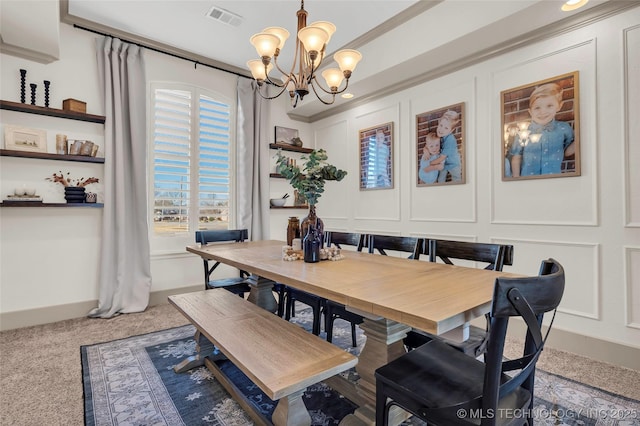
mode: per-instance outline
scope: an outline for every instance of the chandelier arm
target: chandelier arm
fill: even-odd
[[[284,87],[278,86],[277,85],[275,86],[281,88],[281,89],[276,95],[272,96],[266,96],[262,94],[262,86],[259,86],[258,91],[259,95],[264,99],[267,100],[271,100],[276,98],[280,96],[286,89],[286,85],[282,86]]]
[[[265,81],[272,85],[273,85],[279,88],[286,88],[289,81],[291,81],[291,76],[289,75],[287,79],[281,84],[278,83],[272,80],[271,79],[267,73],[266,75],[266,79]]]
[[[332,97],[331,101],[325,101],[321,96],[316,89],[316,85],[311,80],[310,86],[312,87],[313,91],[316,96],[322,103],[326,105],[330,105],[334,103],[335,101],[335,96],[336,95],[331,92],[327,92],[320,86],[319,86],[324,92],[329,93],[333,96]],[[319,84],[316,79],[316,84]]]
[[[317,85],[323,92],[334,95],[344,93],[348,87],[349,83],[349,79],[345,79],[345,87],[340,90],[335,91],[327,90],[323,87],[319,80],[314,76],[313,79],[315,81],[315,85],[313,85],[313,86]]]

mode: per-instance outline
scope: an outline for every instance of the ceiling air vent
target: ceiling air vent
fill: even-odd
[[[243,22],[243,18],[240,16],[217,6],[213,6],[205,15],[220,22],[231,26],[238,27]]]

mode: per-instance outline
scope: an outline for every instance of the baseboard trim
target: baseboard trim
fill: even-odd
[[[604,340],[553,327],[545,346],[551,348],[561,350],[607,363],[628,368],[633,370],[640,371],[640,348],[637,348],[614,342]],[[509,334],[520,337],[526,332],[524,323],[521,321],[511,321],[509,325]],[[548,328],[544,327],[543,336]]]
[[[84,317],[88,314],[90,310],[98,306],[98,300],[90,300],[81,302],[17,311],[0,313],[0,331],[8,330],[39,325]],[[204,286],[198,285],[151,292],[149,300],[149,306],[153,306],[161,304],[168,303],[167,297],[171,295],[185,293],[202,290]]]

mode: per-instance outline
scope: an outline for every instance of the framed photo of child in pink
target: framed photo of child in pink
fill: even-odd
[[[364,129],[359,131],[359,147],[360,155],[359,159],[360,179],[360,190],[381,189],[390,189],[394,187],[393,176],[393,122],[391,122]]]
[[[507,90],[501,92],[502,138],[501,142],[502,164],[502,181],[528,179],[576,176],[580,176],[579,101],[579,78],[578,71],[577,71]]]
[[[460,184],[465,183],[465,150],[464,117],[464,102],[416,115],[416,148],[417,186],[427,186],[445,184]]]

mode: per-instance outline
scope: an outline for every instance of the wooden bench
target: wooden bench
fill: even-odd
[[[192,360],[178,366],[175,370],[183,370],[204,363],[258,424],[271,424],[259,412],[226,377],[209,355],[213,353],[213,346],[209,345],[199,337],[203,336],[247,376],[272,400],[279,400],[271,420],[274,425],[309,425],[311,420],[302,399],[306,387],[329,378],[356,365],[356,357],[295,325],[223,289],[214,289],[168,297],[169,301],[190,320],[197,329],[196,340],[200,353]]]

